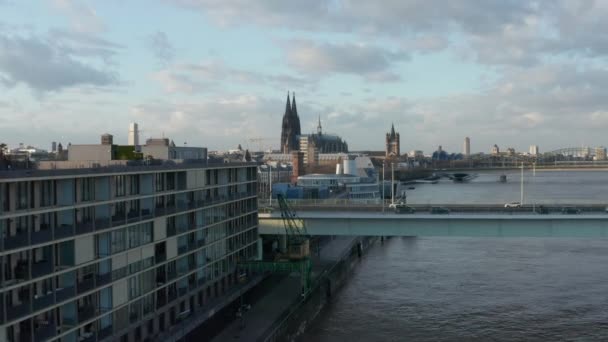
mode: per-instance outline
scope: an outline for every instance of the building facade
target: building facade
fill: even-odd
[[[491,150],[491,154],[494,155],[498,155],[500,154],[500,150],[498,146],[498,145],[494,144]]]
[[[529,151],[530,155],[537,156],[539,153],[539,149],[538,145],[531,145],[529,149]]]
[[[400,134],[395,132],[394,125],[394,123],[391,127],[391,131],[386,134],[385,144],[386,142],[386,157],[396,157],[400,156]]]
[[[601,161],[605,161],[607,158],[606,148],[602,146],[600,146],[595,148],[595,160]]]
[[[257,227],[256,166],[244,163],[211,165],[202,163],[140,167],[123,167],[99,169],[8,171],[0,176],[0,266],[0,341],[15,342],[59,341],[63,342],[94,341],[134,341],[157,340],[169,333],[174,334],[181,321],[196,317],[237,285],[236,263],[257,257]]]
[[[136,146],[139,145],[139,135],[138,124],[136,123],[130,123],[129,127],[128,138],[128,145],[132,146]]]
[[[464,141],[463,150],[463,154],[465,158],[469,158],[470,156],[470,139],[469,137],[465,137]]]

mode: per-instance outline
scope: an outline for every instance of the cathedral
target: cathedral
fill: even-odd
[[[285,112],[283,118],[282,124],[281,139],[281,144],[280,146],[282,153],[289,153],[295,150],[299,150],[299,136],[301,135],[300,120],[297,111],[295,96],[295,92],[293,95],[293,102],[290,102],[289,94],[288,92]]]
[[[315,153],[322,153],[326,154],[331,153],[344,153],[348,152],[348,145],[342,138],[336,135],[328,134],[322,132],[320,117],[317,128],[317,133],[309,134],[301,134],[300,121],[297,110],[295,96],[295,92],[291,101],[288,92],[286,107],[282,122],[281,141],[281,152],[285,154],[294,151],[302,151],[306,155]],[[305,156],[305,160],[309,159]]]
[[[386,133],[386,157],[399,157],[400,155],[400,137],[399,133],[396,133],[394,128],[394,124],[393,123],[390,133]]]

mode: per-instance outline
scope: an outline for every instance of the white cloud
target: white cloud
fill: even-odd
[[[113,73],[84,62],[76,57],[79,53],[73,49],[66,49],[53,42],[37,37],[28,37],[0,35],[0,80],[6,86],[11,87],[22,83],[37,91],[43,92],[60,90],[64,88],[82,85],[105,86],[113,85],[118,83],[118,77]]]
[[[157,59],[162,65],[166,65],[172,62],[175,56],[175,49],[171,43],[166,33],[161,31],[158,31],[153,34],[147,37],[147,44]]]
[[[53,0],[53,5],[70,18],[73,30],[82,33],[99,33],[105,30],[105,25],[94,9],[83,2],[78,0]]]
[[[360,43],[356,44],[350,43],[324,43],[320,44],[309,40],[295,40],[287,42],[284,46],[288,64],[297,70],[305,74],[311,74],[322,75],[330,73],[338,73],[359,74],[371,81],[396,81],[399,77],[389,71],[393,63],[409,58],[405,53],[395,52],[378,47]]]

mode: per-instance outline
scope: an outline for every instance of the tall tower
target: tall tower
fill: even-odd
[[[286,107],[284,115],[282,120],[281,141],[280,140],[281,145],[280,148],[283,153],[289,153],[292,151],[299,149],[299,145],[298,136],[301,135],[300,128],[300,123],[299,118],[297,114],[297,110],[294,96],[294,102],[290,102],[289,91],[287,95]]]
[[[322,135],[322,127],[320,119],[320,114],[318,120],[317,133],[318,135]]]
[[[396,157],[400,156],[400,134],[395,132],[394,125],[393,123],[391,129],[390,133],[386,133],[386,157],[392,156],[396,156]]]
[[[465,137],[464,141],[463,152],[465,158],[469,158],[470,156],[470,139],[469,137]]]
[[[130,123],[129,128],[128,141],[128,145],[135,146],[139,145],[139,137],[138,124],[136,123]]]

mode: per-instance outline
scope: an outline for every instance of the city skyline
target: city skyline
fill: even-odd
[[[606,146],[602,132],[608,121],[608,103],[601,91],[608,82],[602,33],[608,25],[602,20],[608,13],[608,6],[600,2],[570,3],[471,3],[451,4],[429,1],[390,1],[380,4],[352,1],[313,1],[302,3],[174,0],[146,2],[145,15],[132,15],[143,11],[143,2],[24,1],[0,0],[0,92],[0,114],[4,142],[13,147],[20,142],[48,149],[51,142],[92,143],[105,131],[115,135],[117,143],[127,143],[127,124],[138,121],[142,128],[141,138],[167,136],[190,145],[225,150],[240,144],[254,149],[248,138],[271,138],[267,144],[279,150],[280,119],[283,113],[285,90],[297,92],[303,133],[314,133],[319,115],[326,131],[343,136],[352,150],[384,150],[384,134],[393,121],[400,129],[402,151],[417,149],[432,152],[439,145],[452,152],[462,151],[462,138],[472,137],[471,152],[487,152],[493,144],[525,152],[532,143],[544,151],[573,146]],[[441,16],[432,8],[443,6]],[[569,141],[562,140],[566,129]]]

